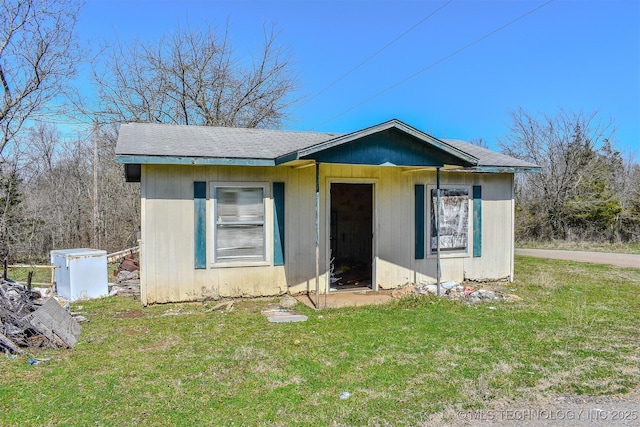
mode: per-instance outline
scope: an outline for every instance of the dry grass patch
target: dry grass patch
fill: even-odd
[[[544,289],[551,290],[556,289],[559,285],[557,281],[555,276],[551,274],[551,272],[544,270],[538,272],[533,281],[534,284]]]

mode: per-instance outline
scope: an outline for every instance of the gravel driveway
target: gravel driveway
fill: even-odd
[[[640,255],[612,253],[587,252],[579,251],[555,250],[531,249],[515,249],[515,254],[520,255],[542,258],[556,259],[574,261],[591,263],[612,265],[622,267],[640,268]]]

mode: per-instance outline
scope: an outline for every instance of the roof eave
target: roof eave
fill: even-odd
[[[170,156],[129,155],[121,154],[116,156],[116,162],[124,164],[152,164],[175,165],[203,165],[226,166],[276,166],[275,159],[253,158],[231,158],[209,157]]]
[[[279,165],[300,159],[299,152],[300,151],[296,151],[280,156],[279,156],[274,159],[274,165]]]
[[[484,173],[541,173],[541,167],[525,166],[473,166],[475,167],[464,168],[463,171],[471,172]]]

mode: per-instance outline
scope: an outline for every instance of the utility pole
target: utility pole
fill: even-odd
[[[98,122],[97,118],[94,118],[93,135],[93,147],[94,151],[93,156],[93,224],[93,238],[92,247],[98,250],[99,246],[98,219],[99,215],[98,208]]]

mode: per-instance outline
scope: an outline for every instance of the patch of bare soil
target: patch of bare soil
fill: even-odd
[[[114,318],[124,319],[135,318],[139,318],[143,317],[143,313],[141,309],[136,309],[132,310],[128,310],[114,313]]]

